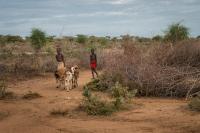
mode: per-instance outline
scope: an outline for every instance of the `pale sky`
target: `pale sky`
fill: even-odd
[[[0,0],[0,34],[11,34],[15,35],[28,36],[32,28],[39,28],[46,32],[46,33],[50,35],[63,36],[71,36],[79,34],[93,35],[100,36],[117,36],[127,34],[138,36],[151,37],[158,34],[163,34],[168,25],[175,22],[181,22],[190,29],[191,36],[195,36],[200,35],[200,0]]]

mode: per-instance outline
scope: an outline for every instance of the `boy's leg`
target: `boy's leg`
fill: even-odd
[[[92,77],[94,80],[94,69],[92,68],[91,67]]]
[[[98,77],[98,74],[95,68],[94,71],[97,77]]]

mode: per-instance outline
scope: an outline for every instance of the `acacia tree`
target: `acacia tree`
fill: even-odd
[[[41,48],[45,46],[47,41],[46,33],[40,30],[40,29],[35,28],[33,29],[32,29],[30,38],[32,47],[33,47],[36,53],[38,53],[41,49]]]
[[[153,37],[152,40],[155,41],[162,41],[163,39],[163,37],[159,35],[157,35]]]
[[[35,55],[33,59],[34,59],[33,62],[33,67],[36,68],[34,69],[38,71],[40,67],[42,62],[40,56],[38,54],[41,49],[41,48],[45,46],[47,41],[46,33],[40,30],[40,29],[35,28],[33,29],[32,29],[30,38],[31,44],[35,51]]]
[[[164,39],[167,41],[169,41],[174,44],[179,41],[186,39],[190,38],[189,37],[189,29],[183,25],[179,24],[181,23],[176,23],[171,25],[170,25],[165,33]]]
[[[85,44],[87,41],[87,37],[88,36],[84,35],[79,34],[78,36],[77,34],[77,40],[76,41],[81,44]]]

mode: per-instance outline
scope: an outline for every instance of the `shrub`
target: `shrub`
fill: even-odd
[[[91,96],[89,100],[85,100],[84,102],[85,108],[85,112],[86,110],[87,114],[92,115],[111,115],[114,111],[112,105],[111,105],[107,102],[101,100],[97,97],[95,96]]]
[[[134,90],[128,91],[128,87],[124,87],[120,84],[118,83],[120,82],[116,82],[114,86],[111,88],[112,94],[113,97],[116,98],[121,98],[119,97],[126,98],[124,99],[128,101],[129,100],[136,95],[137,91],[138,90]]]
[[[99,97],[97,96],[93,96],[91,92],[87,87],[87,86],[84,87],[83,96],[85,97],[83,103],[82,108],[83,106],[83,110],[87,112],[87,114],[92,115],[110,115],[114,112],[124,109],[128,109],[129,108],[128,106],[131,99],[133,95],[128,92],[128,88],[126,87],[122,87],[122,85],[118,83],[116,83],[115,86],[112,87],[112,93],[113,99],[112,99],[109,101],[103,100]]]
[[[116,83],[120,85],[121,84],[124,82],[123,79],[123,77],[119,74],[117,73],[110,75],[107,73],[105,74],[99,75],[101,76],[97,79],[94,79],[85,85],[84,87],[86,87],[90,90],[95,91],[107,92],[111,92],[112,88],[116,85]]]
[[[92,115],[109,115],[113,113],[114,112],[114,108],[113,108],[112,104],[111,104],[106,101],[104,101],[100,100],[100,98],[96,96],[93,96],[88,88],[85,88],[83,94],[83,95],[85,98],[83,102],[83,108],[86,113],[87,111],[87,114]]]
[[[173,43],[175,43],[182,40],[189,38],[189,29],[183,25],[180,24],[180,23],[177,23],[170,25],[167,30],[165,34],[165,40],[169,41]]]
[[[104,91],[108,90],[108,86],[103,80],[97,79],[95,79],[85,85],[84,87],[86,87],[90,90],[97,91]]]
[[[118,110],[122,109],[126,109],[129,104],[127,104],[131,101],[131,97],[132,98],[136,95],[137,91],[138,90],[134,90],[128,91],[128,87],[124,87],[120,84],[118,83],[120,82],[116,82],[114,86],[111,89],[111,91],[112,95],[115,99],[113,103],[114,103],[114,107]]]

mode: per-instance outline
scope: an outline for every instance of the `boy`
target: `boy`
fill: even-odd
[[[59,74],[63,75],[62,74],[64,73],[65,69],[65,63],[63,54],[61,52],[61,48],[57,48],[57,52],[56,59],[58,63],[57,66],[57,72],[59,72]]]
[[[96,70],[97,64],[97,59],[96,55],[94,51],[94,49],[91,49],[90,61],[90,65],[93,79],[96,78],[94,76],[94,72],[98,78],[98,74]]]

